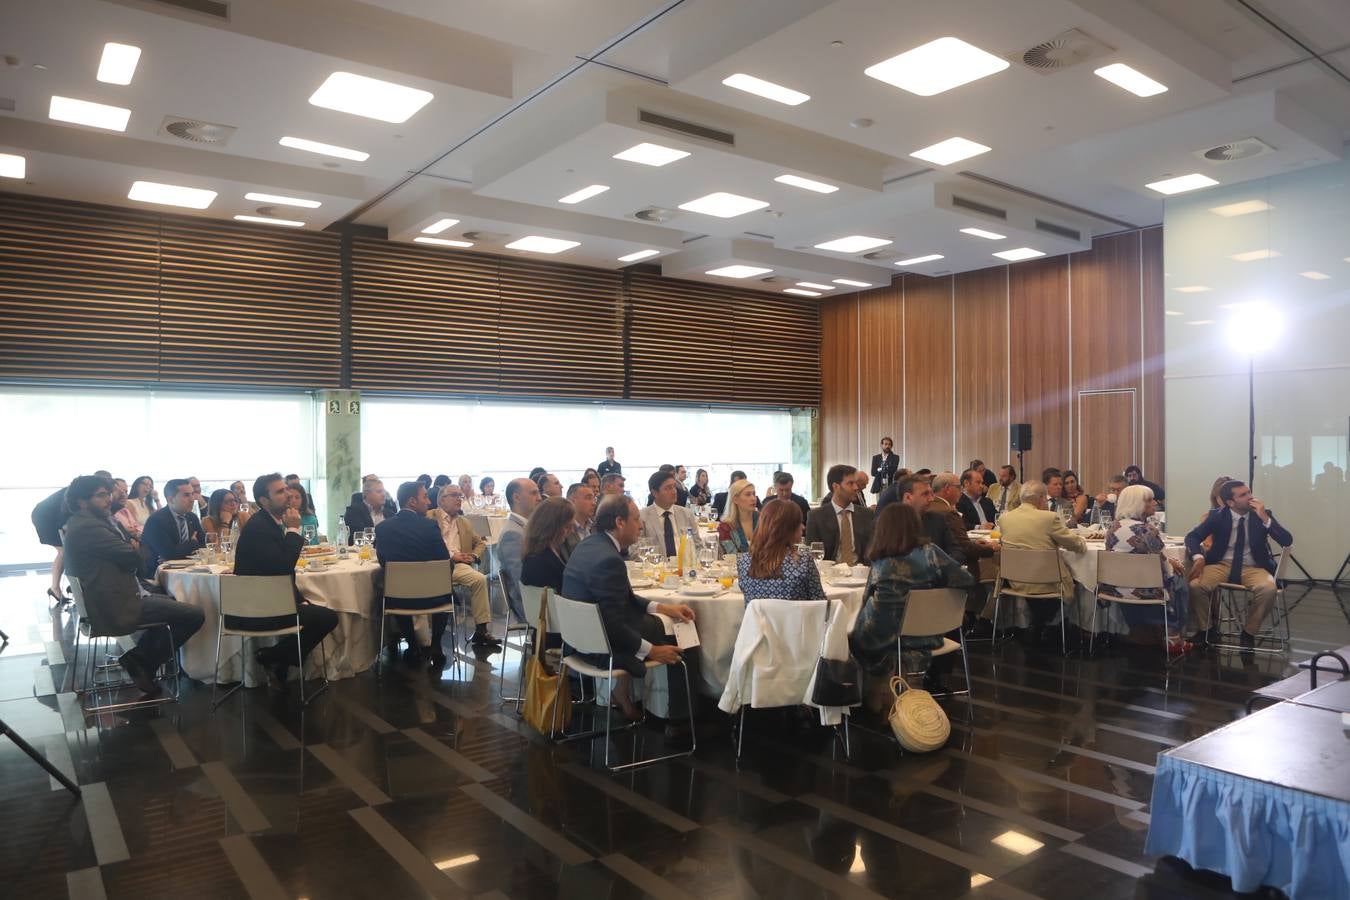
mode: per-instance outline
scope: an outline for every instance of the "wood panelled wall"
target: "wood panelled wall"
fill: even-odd
[[[1033,427],[1033,449],[1025,454],[1025,468],[1034,474],[1049,465],[1079,469],[1094,484],[1106,476],[1096,470],[1136,461],[1154,481],[1163,479],[1162,343],[1164,314],[1161,227],[1097,238],[1090,251],[937,278],[899,276],[888,286],[821,304],[822,345],[821,471],[836,463],[867,464],[883,436],[893,437],[904,466],[959,470],[974,457],[994,465],[1016,460],[1009,448],[1009,425],[1028,421]],[[1096,423],[1108,400],[1110,410],[1133,408],[1130,422],[1109,415],[1109,428],[1082,432],[1083,403],[1089,404],[1088,420]]]

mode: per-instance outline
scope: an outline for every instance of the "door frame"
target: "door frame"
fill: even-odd
[[[1086,396],[1129,394],[1131,401],[1131,440],[1130,455],[1133,462],[1128,464],[1139,464],[1137,458],[1139,450],[1138,434],[1139,430],[1139,392],[1137,388],[1128,388],[1084,390],[1077,391],[1077,402],[1075,410],[1077,417],[1076,471],[1082,472],[1083,450],[1083,425],[1082,400]]]

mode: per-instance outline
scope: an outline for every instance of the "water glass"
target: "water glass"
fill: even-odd
[[[316,526],[312,525],[305,525],[302,530],[304,541],[306,545],[311,545],[316,542],[317,532]]]
[[[823,561],[825,557],[825,550],[823,542],[811,542],[809,546],[811,555],[817,563]]]

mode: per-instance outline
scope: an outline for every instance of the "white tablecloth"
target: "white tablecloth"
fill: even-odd
[[[350,557],[320,572],[307,571],[297,575],[297,585],[302,595],[311,602],[338,612],[338,626],[306,659],[305,674],[307,678],[318,678],[326,651],[327,677],[332,680],[352,677],[375,664],[379,634],[374,577],[380,568],[374,561],[363,564]],[[221,566],[210,566],[210,571],[158,570],[158,581],[173,598],[201,609],[205,617],[204,626],[183,646],[183,669],[190,677],[208,683],[213,682],[219,614],[219,586],[221,577],[230,577]],[[243,639],[227,635],[221,642],[220,682],[225,683],[240,681]],[[264,672],[253,660],[251,651],[262,646],[261,639],[252,639],[247,664],[242,666],[245,685],[254,686],[265,682]]]
[[[504,515],[495,515],[480,513],[467,513],[466,517],[476,533],[483,534],[485,522],[488,535],[485,539],[491,544],[495,544],[499,539],[508,517]]]

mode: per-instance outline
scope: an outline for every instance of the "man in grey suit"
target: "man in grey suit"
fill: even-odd
[[[528,478],[517,478],[508,483],[504,494],[511,511],[497,542],[498,556],[505,583],[506,599],[513,615],[524,621],[524,611],[519,589],[523,556],[524,531],[530,516],[542,500],[538,485]]]
[[[135,575],[142,562],[136,542],[127,540],[109,517],[113,482],[100,476],[81,476],[74,479],[65,494],[72,516],[67,522],[64,540],[66,574],[79,580],[91,628],[95,634],[122,635],[144,629],[135,647],[121,655],[119,662],[141,691],[151,698],[162,692],[154,677],[157,670],[203,625],[204,617],[201,609],[181,603],[166,595],[147,593]],[[167,624],[172,635],[166,635],[163,628],[146,626]]]
[[[854,479],[857,469],[844,463],[829,468],[826,477],[830,495],[826,502],[811,511],[806,523],[805,542],[810,543],[819,542],[824,545],[825,559],[852,564],[866,562],[866,550],[871,539],[874,515],[871,509],[854,505],[856,494]],[[852,541],[841,540],[841,535],[851,535]]]

